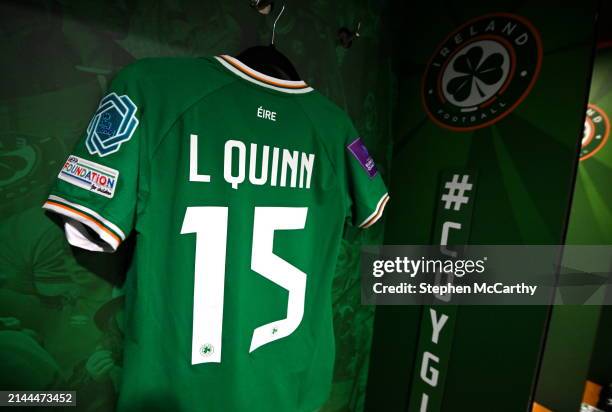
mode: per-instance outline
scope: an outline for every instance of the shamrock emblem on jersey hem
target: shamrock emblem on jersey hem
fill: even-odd
[[[101,101],[97,110],[89,124],[87,130],[86,146],[90,154],[97,154],[102,157],[106,156],[119,150],[122,143],[130,140],[137,127],[139,122],[135,115],[137,107],[127,95],[120,96],[113,92],[105,96]]]
[[[210,344],[205,344],[201,346],[200,350],[200,354],[203,356],[209,356],[213,354],[214,352],[214,347]]]
[[[447,88],[447,92],[453,96],[455,100],[461,102],[467,100],[475,91],[481,98],[487,95],[483,88],[496,84],[503,77],[504,73],[502,66],[504,62],[504,58],[501,53],[493,53],[483,58],[484,52],[482,47],[476,46],[468,50],[465,54],[458,57],[453,64],[453,68],[458,76],[449,81]]]

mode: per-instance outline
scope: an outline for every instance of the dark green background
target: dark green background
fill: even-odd
[[[558,244],[564,242],[591,73],[597,0],[537,1],[433,0],[423,4],[386,0],[289,1],[277,28],[277,46],[290,57],[304,79],[349,112],[390,187],[391,195],[384,241],[389,244],[434,244],[441,177],[449,171],[472,171],[479,179],[464,242],[476,244]],[[95,276],[78,263],[93,258],[68,248],[61,231],[42,214],[40,206],[62,162],[83,131],[110,79],[119,69],[137,58],[156,56],[201,56],[222,53],[234,54],[249,46],[269,43],[273,16],[263,17],[248,7],[248,1],[43,0],[0,2],[0,286],[0,389],[78,389],[80,411],[112,411],[120,369],[121,337],[117,324],[121,317],[121,302],[113,288],[120,284],[121,256],[98,266]],[[541,33],[544,51],[542,70],[531,94],[511,115],[490,127],[463,134],[439,128],[428,119],[421,104],[421,76],[432,53],[445,36],[470,18],[496,12],[512,12],[528,18]],[[324,411],[406,411],[410,395],[417,396],[423,388],[417,379],[429,314],[418,308],[378,307],[374,324],[374,308],[361,306],[357,270],[360,243],[376,243],[383,239],[382,224],[367,233],[346,232],[334,287],[334,315],[338,350],[333,390]],[[447,309],[454,328],[444,350],[443,386],[433,395],[441,411],[525,411],[530,408],[550,312],[548,308],[463,308]],[[335,35],[340,27],[355,28],[361,22],[361,35],[349,50],[339,46]],[[103,362],[113,362],[111,370],[100,373]]]
[[[612,312],[609,306],[592,305],[583,307],[569,306],[557,306],[553,310],[536,391],[536,401],[555,412],[569,412],[578,410],[582,398],[586,379],[603,386],[612,381],[612,358],[609,351],[612,346]],[[579,162],[566,242],[570,244],[612,244],[612,184],[612,147],[609,142],[592,156]],[[612,4],[603,1],[598,18],[597,48],[595,52],[593,72],[589,95],[589,103],[596,105],[610,117],[612,113],[612,47]],[[597,285],[582,287],[585,298],[592,296],[598,289]]]
[[[438,219],[440,177],[449,170],[459,173],[469,170],[478,175],[470,227],[463,232],[467,239],[451,240],[451,244],[563,244],[565,237],[591,71],[597,1],[530,2],[526,1],[431,1],[419,6],[409,3],[395,3],[393,31],[399,33],[404,53],[394,54],[394,67],[398,77],[399,100],[394,125],[394,145],[390,188],[393,197],[388,210],[385,244],[435,244],[439,242],[435,223]],[[423,337],[430,333],[429,311],[420,308],[382,307],[377,308],[367,404],[368,410],[405,411],[419,411],[420,396],[425,391],[430,398],[428,411],[525,411],[530,409],[544,339],[550,313],[547,307],[463,307],[453,312],[443,309],[451,318],[452,330],[436,347],[440,359],[440,384],[434,389],[418,378],[423,352],[437,345],[423,346]],[[543,61],[540,74],[531,93],[512,113],[494,125],[471,132],[456,132],[441,128],[428,118],[421,103],[421,81],[427,62],[439,43],[463,23],[478,16],[500,12],[514,13],[528,19],[541,34],[543,49]]]
[[[81,134],[114,73],[135,59],[154,56],[205,56],[222,53],[235,54],[247,47],[269,43],[274,15],[265,17],[248,7],[248,1],[84,1],[1,1],[0,8],[0,245],[0,389],[73,389],[79,392],[79,410],[110,411],[116,395],[116,381],[120,368],[121,337],[115,322],[120,315],[120,301],[113,300],[113,283],[119,283],[114,260],[104,261],[94,276],[80,265],[64,240],[63,233],[44,216],[40,206],[61,164]],[[378,1],[336,1],[290,2],[277,27],[276,46],[291,58],[303,78],[349,113],[384,175],[388,169],[392,101],[395,95],[388,47],[383,26],[384,4]],[[360,306],[357,270],[359,243],[380,241],[382,225],[365,234],[347,233],[334,287],[334,313],[338,350],[333,390],[325,411],[360,410],[363,404],[374,309]],[[356,28],[361,21],[361,36],[350,50],[340,47],[336,37],[339,27]],[[109,359],[117,366],[100,375],[102,359]]]

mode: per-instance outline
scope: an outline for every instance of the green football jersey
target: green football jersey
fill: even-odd
[[[230,56],[208,58],[171,58],[145,59],[128,66],[117,75],[90,122],[84,137],[66,161],[44,208],[63,217],[66,236],[72,245],[95,251],[114,251],[131,232],[136,237],[134,257],[126,281],[126,336],[119,411],[313,411],[324,403],[330,391],[334,361],[331,289],[344,223],[365,228],[378,221],[389,197],[373,161],[347,116],[335,105],[301,81],[284,81],[256,72]]]

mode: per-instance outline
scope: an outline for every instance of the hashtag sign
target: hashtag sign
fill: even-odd
[[[452,180],[453,181],[447,181],[444,186],[447,191],[443,195],[441,199],[444,203],[444,208],[448,210],[452,208],[456,211],[460,210],[461,206],[468,203],[469,199],[466,195],[472,188],[472,184],[468,182],[469,180],[469,175],[462,175],[460,182],[458,174],[454,174]]]

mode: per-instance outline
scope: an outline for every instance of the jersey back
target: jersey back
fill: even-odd
[[[279,80],[260,74],[227,55],[203,59],[146,59],[127,67],[118,74],[93,117],[83,139],[68,158],[44,207],[63,216],[69,242],[90,250],[113,251],[132,231],[136,239],[135,255],[126,280],[125,344],[119,410],[313,411],[324,403],[331,385],[334,356],[331,298],[332,280],[344,223],[367,228],[379,218],[389,197],[378,171],[346,115],[305,83]]]

